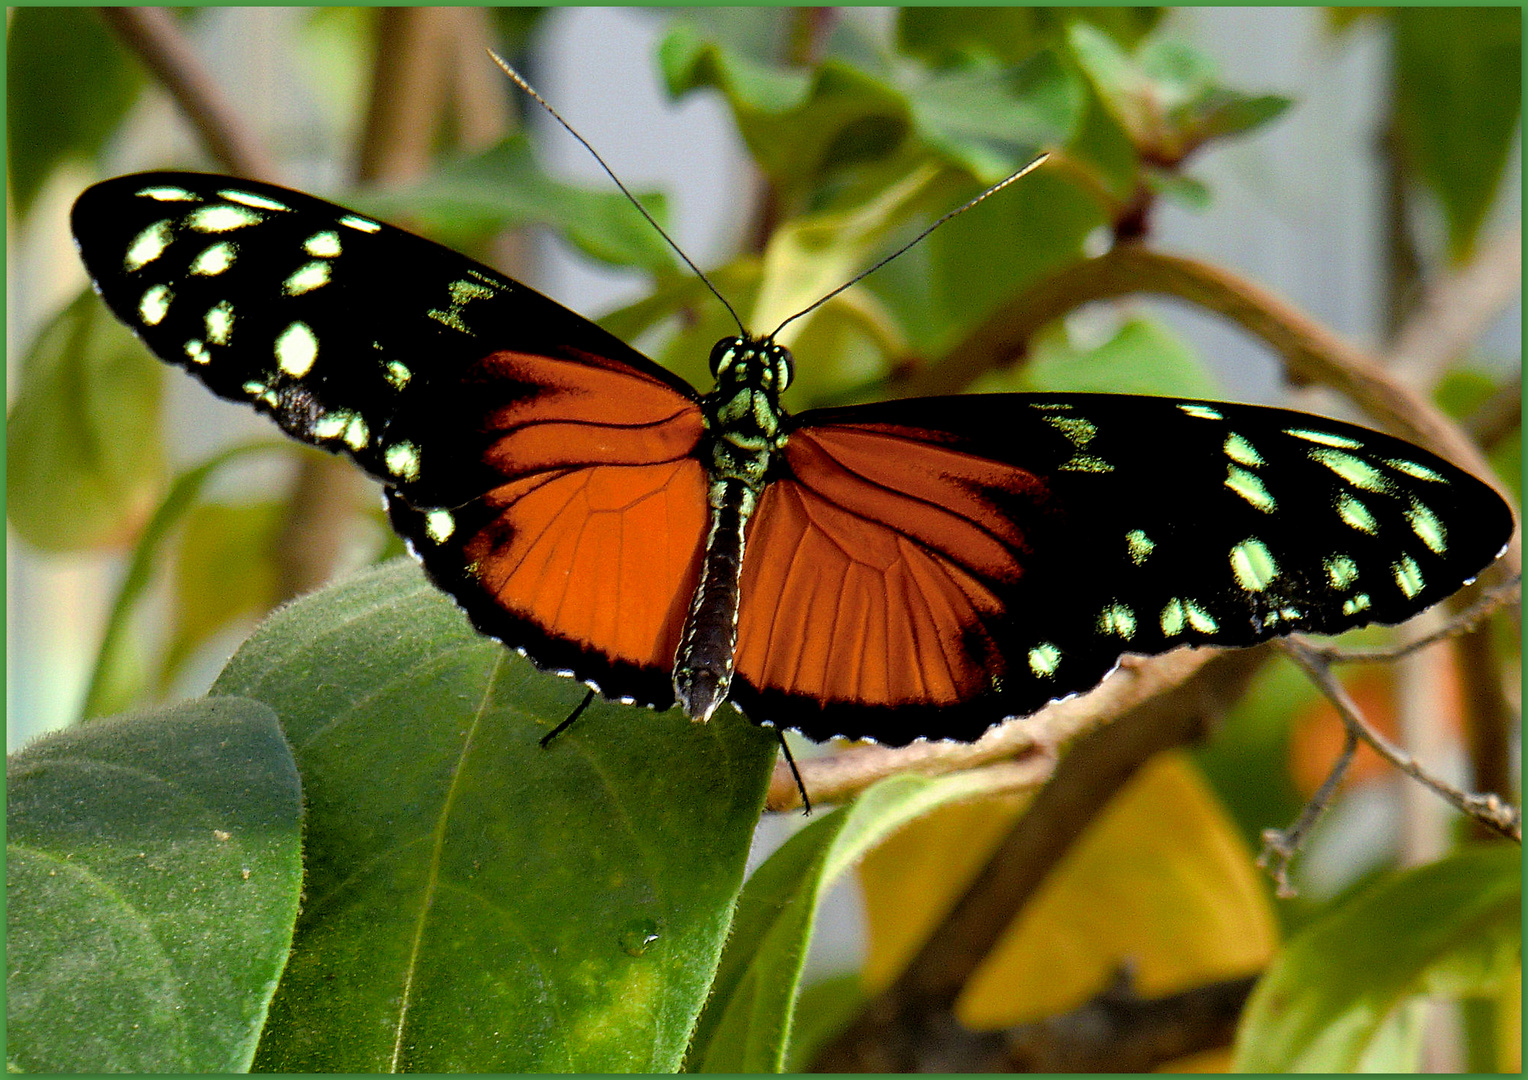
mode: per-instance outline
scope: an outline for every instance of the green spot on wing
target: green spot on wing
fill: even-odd
[[[1247,592],[1261,592],[1278,575],[1278,567],[1267,547],[1257,538],[1250,538],[1231,548],[1230,560],[1233,571],[1240,586]]]

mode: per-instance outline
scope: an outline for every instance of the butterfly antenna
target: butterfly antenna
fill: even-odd
[[[743,335],[747,335],[746,326],[731,305],[700,269],[665,231],[643,205],[627,188],[607,163],[588,141],[571,126],[531,85],[500,56],[491,49],[487,52],[505,74],[542,107],[579,142],[585,147],[620,190],[670,246],[724,306],[734,319]]]
[[[946,222],[973,207],[1034,170],[1047,160],[1049,153],[1041,153],[1022,168],[987,189],[963,205],[946,213],[903,246],[822,297],[811,305],[784,320],[765,340],[772,342],[787,324],[809,313],[909,250]]]

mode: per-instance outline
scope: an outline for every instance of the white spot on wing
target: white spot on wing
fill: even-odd
[[[209,233],[222,233],[260,223],[264,220],[263,216],[243,207],[228,205],[214,205],[202,207],[192,212],[188,219],[190,226],[197,231]]]
[[[144,197],[164,202],[175,201],[200,201],[200,197],[185,189],[172,186],[160,186],[142,189],[136,193],[140,197]]]
[[[192,275],[205,276],[215,276],[224,272],[233,264],[236,253],[236,245],[227,241],[220,241],[203,250],[191,264],[189,271]]]
[[[1292,428],[1283,430],[1285,434],[1310,442],[1332,447],[1348,449],[1360,449],[1363,444],[1359,441],[1344,436],[1312,429]]]
[[[229,342],[234,319],[232,303],[225,299],[220,301],[206,312],[204,318],[207,340],[214,344],[225,345]]]
[[[136,236],[129,247],[124,261],[126,269],[130,272],[138,270],[161,256],[171,241],[172,234],[169,220],[162,220],[147,227]]]
[[[427,535],[437,543],[444,543],[455,532],[455,522],[453,514],[449,510],[441,509],[434,509],[425,514]]]
[[[290,324],[275,341],[275,352],[280,370],[295,378],[300,378],[309,373],[316,359],[318,343],[310,328],[303,322],[297,321]]]
[[[330,263],[315,260],[305,264],[287,278],[283,283],[283,291],[290,296],[300,295],[326,285],[330,279]]]
[[[229,201],[254,208],[278,211],[285,211],[289,209],[285,204],[273,199],[237,189],[223,189],[218,192],[219,196]]]
[[[165,284],[156,284],[148,289],[140,300],[138,308],[140,319],[148,326],[158,325],[167,315],[169,305],[173,298],[173,292]]]
[[[335,258],[341,253],[341,246],[338,233],[332,230],[326,230],[313,235],[304,244],[304,251],[311,256],[323,258]]]
[[[1254,536],[1232,547],[1230,555],[1231,565],[1239,585],[1247,592],[1261,592],[1278,575],[1278,567],[1267,547]]]

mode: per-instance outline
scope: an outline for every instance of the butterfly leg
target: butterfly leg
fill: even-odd
[[[790,751],[782,728],[776,727],[775,730],[783,756],[791,771],[799,792],[802,798],[804,814],[809,816],[812,810],[809,796],[798,768]]]
[[[548,746],[552,739],[566,730],[574,723],[593,700],[595,691],[591,688],[569,716],[539,740],[540,745],[544,748]]]

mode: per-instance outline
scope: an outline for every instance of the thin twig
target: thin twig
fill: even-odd
[[[236,111],[232,108],[168,9],[156,7],[104,7],[97,9],[99,16],[167,91],[197,132],[205,151],[225,170],[248,178],[278,181],[279,170]]]
[[[1394,661],[1441,641],[1461,636],[1474,630],[1499,608],[1521,605],[1521,575],[1487,589],[1468,607],[1455,615],[1436,630],[1400,645],[1382,648],[1356,649],[1317,645],[1302,637],[1300,642],[1311,654],[1328,663],[1377,663]]]
[[[1344,745],[1326,778],[1304,807],[1294,823],[1288,829],[1266,829],[1262,834],[1263,848],[1256,865],[1269,871],[1275,882],[1277,896],[1282,899],[1294,898],[1298,893],[1288,881],[1289,866],[1307,838],[1310,831],[1324,813],[1351,763],[1358,746],[1358,738],[1352,727],[1345,727]]]
[[[1295,639],[1285,639],[1282,646],[1333,704],[1348,731],[1366,743],[1398,769],[1432,790],[1469,817],[1485,824],[1502,836],[1521,842],[1520,812],[1494,793],[1477,794],[1463,791],[1435,776],[1416,761],[1414,757],[1382,736],[1367,723],[1346,690],[1334,676],[1328,663],[1302,642]]]

